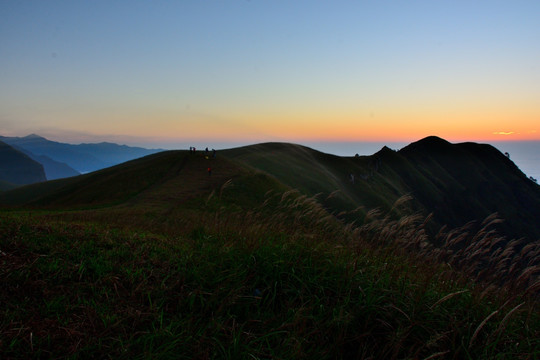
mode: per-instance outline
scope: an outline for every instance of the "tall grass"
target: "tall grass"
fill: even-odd
[[[495,212],[479,223],[474,221],[455,229],[442,228],[436,236],[431,238],[425,230],[431,216],[425,218],[417,214],[403,216],[397,219],[392,216],[392,210],[384,215],[379,209],[368,211],[363,224],[353,230],[357,235],[359,246],[363,246],[366,242],[391,248],[395,252],[404,251],[408,254],[436,264],[444,264],[454,271],[461,273],[496,292],[504,291],[508,293],[536,296],[540,288],[540,241],[526,243],[525,239],[515,239],[509,240],[497,233],[496,225],[502,221]],[[399,206],[411,198],[403,197],[396,202],[395,207]]]
[[[487,219],[484,223],[450,231],[444,230],[432,240],[424,229],[428,220],[416,215],[395,218],[394,212],[369,211],[361,224],[344,224],[325,209],[315,197],[306,197],[297,192],[269,193],[260,206],[249,208],[229,205],[223,198],[234,188],[230,183],[200,201],[198,211],[180,207],[146,213],[138,209],[113,209],[90,212],[50,213],[0,213],[0,272],[4,291],[0,292],[0,352],[3,358],[90,357],[97,358],[206,358],[431,359],[525,359],[538,357],[540,350],[540,320],[535,303],[524,295],[501,298],[477,290],[486,288],[470,280],[475,279],[498,288],[525,294],[535,289],[535,259],[527,252],[538,248],[510,242],[510,251],[491,229],[496,218]],[[481,271],[480,265],[509,270],[504,280]],[[510,274],[518,276],[510,282]],[[404,198],[395,207],[403,206]]]

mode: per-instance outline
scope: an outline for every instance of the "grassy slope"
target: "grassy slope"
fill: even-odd
[[[220,198],[222,206],[229,208],[251,207],[264,202],[266,191],[282,192],[290,189],[272,178],[221,157],[207,158],[203,153],[191,154],[186,151],[171,151],[160,153],[85,175],[41,183],[19,188],[8,192],[0,193],[0,203],[6,208],[28,208],[54,211],[74,219],[82,218],[89,220],[113,222],[119,226],[146,228],[160,231],[177,221],[175,215],[181,211],[183,221],[190,229],[196,227],[193,223],[193,218],[200,217],[200,209],[212,204],[207,198],[214,196]],[[69,210],[69,215],[63,214],[62,210]],[[227,188],[226,194],[222,196],[223,188]],[[212,171],[210,176],[207,171],[210,166]]]
[[[0,194],[0,203],[9,206],[23,205],[32,207],[63,208],[98,207],[137,201],[148,203],[160,202],[164,203],[176,200],[184,200],[203,191],[210,189],[214,186],[221,186],[226,180],[241,174],[241,170],[237,165],[232,165],[225,160],[217,159],[208,160],[200,154],[192,155],[185,151],[169,151],[152,155],[102,170],[79,176],[36,184],[5,193]],[[208,176],[207,167],[213,167],[213,176]]]
[[[302,146],[282,143],[268,143],[243,148],[239,148],[226,151],[224,155],[254,167],[274,176],[280,181],[311,196],[319,194],[321,201],[336,213],[354,210],[360,206],[367,208],[381,207],[389,209],[398,198],[408,192],[399,182],[386,178],[376,170],[377,165],[373,157],[345,158],[322,153]],[[355,177],[354,184],[349,178],[352,173]],[[330,199],[326,198],[332,194]]]
[[[366,176],[364,187],[371,186],[369,196],[382,196],[379,192],[388,191],[387,204],[406,187],[407,179],[393,176],[403,170],[396,166],[385,166],[385,162],[403,156],[387,149],[377,155],[377,163],[371,158],[337,158],[300,147],[268,144],[250,154],[246,148],[241,154],[226,153],[213,160],[183,152],[166,152],[84,176],[34,186],[4,194],[3,200],[32,202],[33,212],[12,210],[0,213],[0,273],[5,291],[0,294],[0,353],[6,358],[77,356],[81,357],[232,358],[400,358],[532,358],[540,353],[540,322],[535,305],[525,295],[500,292],[501,298],[488,296],[457,273],[401,251],[402,246],[422,238],[422,230],[405,222],[375,222],[365,231],[342,226],[312,199],[287,190],[298,181],[303,192],[333,192],[335,184],[342,187],[340,202],[361,201],[346,176],[351,170]],[[241,165],[264,157],[266,167],[287,185],[266,174]],[[305,170],[303,176],[283,171],[280,162]],[[332,185],[317,191],[319,185],[326,185],[325,179],[332,179]],[[260,154],[270,145],[274,152]],[[400,239],[395,245],[385,239]],[[205,171],[212,166],[212,177]],[[387,183],[375,180],[387,177]]]
[[[540,213],[540,187],[527,179],[511,161],[489,145],[467,144],[452,145],[441,139],[432,137],[417,142],[398,152],[385,148],[372,156],[353,158],[344,158],[321,153],[311,149],[292,144],[271,143],[229,150],[226,155],[273,175],[280,181],[311,195],[322,192],[321,201],[336,213],[345,210],[350,211],[360,206],[368,209],[379,207],[388,210],[399,197],[410,194],[414,198],[407,211],[418,211],[426,215],[433,211],[434,231],[444,225],[456,227],[473,220],[480,221],[495,212],[508,221],[498,226],[510,238],[526,237],[530,241],[540,239],[540,228],[536,226]],[[325,197],[336,190],[340,190],[331,201],[325,201]],[[350,182],[350,174],[355,174],[355,183]]]
[[[151,185],[161,181],[181,166],[186,154],[171,152],[164,152],[141,159],[128,162],[120,165],[84,175],[36,184],[22,188],[0,195],[0,203],[10,205],[22,205],[55,207],[85,207],[103,205],[122,202],[139,193]]]
[[[102,223],[46,213],[11,213],[0,216],[0,273],[3,279],[3,290],[0,295],[0,351],[4,358],[82,357],[143,358],[361,358],[383,358],[388,359],[440,357],[457,359],[526,358],[540,352],[540,321],[534,307],[515,297],[506,302],[489,297],[482,299],[478,291],[444,267],[426,265],[391,248],[382,248],[358,241],[330,218],[321,221],[324,211],[307,200],[280,196],[258,211],[206,211],[197,229],[186,235],[182,222],[172,231],[151,232],[132,229],[119,230],[111,219]],[[215,205],[222,205],[220,198],[211,198]],[[180,217],[185,213],[177,212],[173,217]]]

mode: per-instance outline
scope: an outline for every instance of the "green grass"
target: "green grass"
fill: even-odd
[[[1,273],[3,281],[0,315],[0,352],[5,358],[73,357],[150,358],[383,358],[388,359],[419,358],[492,359],[534,358],[540,351],[540,323],[534,303],[523,298],[503,299],[492,296],[482,297],[479,288],[462,276],[436,264],[428,265],[392,246],[383,246],[381,238],[364,236],[361,241],[331,217],[321,220],[324,211],[312,199],[291,192],[270,196],[264,206],[249,215],[242,209],[223,213],[208,211],[195,229],[179,227],[176,234],[122,229],[95,221],[64,221],[59,214],[18,212],[2,213],[0,220]]]

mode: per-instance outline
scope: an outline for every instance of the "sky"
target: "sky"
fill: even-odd
[[[452,141],[540,140],[540,1],[474,1],[358,1],[271,0],[231,1],[17,1],[1,0],[0,5],[0,136],[22,136],[35,133],[53,140],[71,142],[111,141],[141,145],[177,144],[204,139],[210,141],[253,143],[266,141],[311,142],[411,142],[433,134]]]

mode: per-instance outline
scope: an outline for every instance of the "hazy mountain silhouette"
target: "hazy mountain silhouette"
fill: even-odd
[[[23,185],[46,181],[45,173],[42,165],[32,159],[28,156],[9,145],[1,141],[0,142],[0,181],[2,182],[0,185],[0,190],[3,190],[11,188],[17,185]]]
[[[34,160],[43,165],[47,180],[52,180],[74,176],[80,175],[80,173],[65,163],[60,162],[52,159],[45,155],[36,155],[29,151],[24,149],[20,148],[20,150]]]
[[[110,143],[88,144],[83,144],[75,145],[57,142],[48,140],[38,135],[33,134],[23,137],[0,137],[0,140],[13,146],[30,152],[37,157],[41,156],[45,156],[57,162],[66,164],[73,169],[80,173],[90,172],[154,153],[161,151],[161,149],[147,149],[136,147],[132,147]],[[60,170],[69,174],[69,169],[65,168]],[[60,177],[57,171],[53,177],[54,178]],[[58,168],[57,163],[54,167]]]

